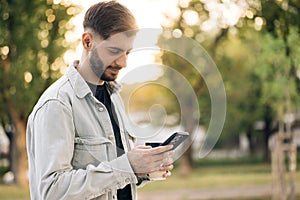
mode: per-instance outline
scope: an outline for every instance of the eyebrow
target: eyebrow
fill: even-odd
[[[123,52],[125,51],[125,50],[121,48],[112,46],[111,46],[107,48],[117,50]],[[134,48],[131,48],[126,51],[128,52],[132,51],[132,49]]]

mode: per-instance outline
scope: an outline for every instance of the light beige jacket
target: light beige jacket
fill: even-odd
[[[67,199],[71,200],[96,199],[104,200],[117,199],[117,190],[131,183],[133,199],[137,199],[136,194],[136,187],[137,179],[131,167],[126,152],[124,155],[117,158],[115,140],[112,126],[111,125],[109,115],[104,105],[95,98],[86,82],[77,71],[74,66],[70,66],[65,75],[48,88],[41,97],[29,117],[27,127],[27,149],[29,164],[29,178],[31,199],[36,200],[41,200],[45,199],[54,200]],[[114,105],[120,128],[121,138],[124,146],[125,152],[133,148],[135,139],[128,129],[129,125],[126,119],[122,101],[119,93],[115,91],[116,87],[110,83],[111,99]]]

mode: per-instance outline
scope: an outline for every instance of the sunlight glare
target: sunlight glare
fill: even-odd
[[[186,23],[186,24],[191,26],[195,25],[199,23],[199,16],[197,12],[192,10],[188,10],[183,13],[183,17]]]
[[[205,8],[209,13],[210,18],[201,25],[202,30],[207,32],[214,31],[213,29],[216,29],[216,27],[225,28],[233,26],[237,24],[239,20],[240,17],[244,15],[249,7],[246,1],[247,0],[240,0],[236,1],[232,0],[223,0],[220,4],[219,0],[200,0],[205,4]]]

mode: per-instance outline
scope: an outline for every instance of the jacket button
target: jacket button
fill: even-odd
[[[98,109],[101,113],[102,111],[103,113],[104,109],[103,107],[99,107]]]
[[[114,136],[113,135],[109,135],[108,138],[109,140],[113,140],[114,138]]]

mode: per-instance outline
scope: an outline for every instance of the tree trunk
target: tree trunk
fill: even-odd
[[[13,134],[12,140],[10,145],[12,145],[13,152],[11,152],[12,156],[12,159],[11,168],[14,174],[15,178],[15,183],[20,186],[24,186],[28,185],[27,170],[27,163],[26,142],[26,121],[21,119],[21,118],[18,114],[13,104],[9,101],[6,102],[12,121],[15,127],[15,131]]]
[[[273,116],[271,112],[271,108],[268,106],[267,105],[264,112],[264,118],[265,126],[263,131],[264,133],[263,137],[264,147],[263,152],[264,160],[269,162],[271,160],[270,155],[269,149],[268,147],[268,143],[269,139],[272,134],[273,130],[272,124],[273,120]]]
[[[191,100],[192,99],[186,98],[188,99],[185,99],[183,110],[182,109],[183,120],[182,124],[185,129],[185,131],[189,133],[190,135],[187,140],[187,141],[184,142],[184,149],[186,149],[186,150],[183,154],[180,160],[180,163],[179,172],[181,176],[187,176],[191,173],[193,164],[193,153],[192,144],[194,136],[195,126],[195,119],[194,115],[196,107],[195,106]]]
[[[189,175],[191,173],[192,169],[193,162],[192,155],[192,150],[191,145],[184,153],[180,159],[179,161],[180,161],[179,171],[179,175],[185,177]]]
[[[12,61],[12,56],[9,52],[9,58],[5,60],[1,60],[1,65],[2,63],[4,76],[2,91],[1,89],[3,103],[6,105],[8,112],[13,124],[15,129],[11,136],[12,140],[10,142],[11,147],[10,148],[12,152],[10,152],[11,156],[11,160],[10,167],[14,175],[14,180],[17,185],[24,186],[28,185],[27,170],[27,164],[26,141],[26,120],[22,116],[17,110],[15,104],[11,100],[12,97],[8,94],[7,89],[8,88],[7,83],[11,82],[10,77],[11,77],[10,72]]]
[[[248,129],[246,133],[246,137],[247,136],[249,142],[249,146],[250,154],[253,155],[255,154],[255,145],[253,139],[253,134],[252,127],[248,128]]]

